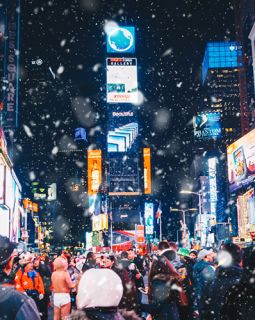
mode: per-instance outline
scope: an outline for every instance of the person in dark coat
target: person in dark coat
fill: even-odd
[[[148,293],[149,303],[151,307],[151,311],[150,312],[154,320],[179,320],[180,316],[178,307],[180,302],[180,294],[183,290],[180,284],[179,280],[179,276],[177,272],[171,263],[165,255],[162,255],[157,258],[153,260],[149,273],[148,280],[149,289]]]
[[[40,320],[40,316],[36,305],[33,299],[26,295],[16,290],[13,285],[13,280],[10,276],[13,266],[13,262],[15,258],[15,244],[9,241],[9,239],[0,235],[0,319],[26,320],[27,319]]]
[[[209,285],[212,280],[213,280],[215,271],[214,266],[213,268],[212,263],[214,259],[214,252],[211,250],[202,249],[199,253],[198,255],[198,259],[199,261],[194,265],[193,272],[193,276],[194,296],[193,313],[194,317],[198,317],[203,307],[202,293],[205,287]]]
[[[88,270],[92,268],[95,268],[96,266],[96,258],[95,254],[91,251],[87,253],[86,259],[84,264],[82,268],[82,273],[83,273]]]
[[[231,286],[239,283],[242,275],[243,270],[240,266],[242,259],[243,253],[241,248],[237,245],[232,243],[224,244],[224,245],[218,255],[218,261],[220,265],[216,270],[214,279],[210,285],[205,288],[202,297],[203,302],[204,300],[204,307],[201,311],[201,319],[206,320],[219,320],[220,315],[220,311],[222,307],[224,302],[223,298]]]
[[[255,295],[255,247],[253,246],[244,250],[243,261],[243,272],[242,277],[238,285],[233,285],[226,294],[223,300],[223,306],[220,311],[220,320],[250,320],[255,318],[255,303],[254,299]]]

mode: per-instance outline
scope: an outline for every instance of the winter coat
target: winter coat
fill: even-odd
[[[222,307],[224,302],[223,298],[226,294],[230,287],[239,283],[242,275],[243,270],[238,266],[232,266],[227,268],[219,267],[216,271],[215,278],[210,285],[205,288],[202,294],[202,300],[204,303],[204,307],[201,311],[201,319],[208,320],[218,320],[220,315],[220,310]]]
[[[149,281],[149,289],[148,296],[151,307],[151,312],[153,319],[158,320],[179,320],[179,313],[178,306],[181,302],[181,298],[180,294],[183,290],[178,278],[178,274],[168,259],[164,256],[160,256],[158,260],[154,260],[151,266],[148,279]]]
[[[232,286],[223,299],[224,303],[223,307],[220,311],[220,315],[219,320],[251,320],[255,318],[255,284],[248,281],[243,281],[236,285]]]
[[[209,263],[203,260],[201,260],[195,264],[193,270],[193,276],[194,296],[194,307],[193,305],[194,310],[199,310],[199,311],[203,308],[202,293],[205,287],[209,285],[209,284],[214,278],[215,270],[213,266]]]
[[[33,279],[29,277],[29,273],[24,270],[21,267],[16,274],[15,281],[15,289],[21,292],[26,292],[31,290],[35,290],[40,294],[45,294],[45,292],[43,282],[41,277],[38,272],[35,271],[36,274],[34,279]]]
[[[44,263],[40,262],[39,268],[35,270],[38,271],[43,281],[45,292],[48,296],[51,295],[51,274],[52,274],[50,266],[48,263]]]
[[[128,272],[127,270],[122,268],[118,265],[114,264],[112,268],[112,269],[120,278],[122,282],[123,288],[123,295],[119,305],[120,308],[130,310],[135,310],[137,307],[138,303],[137,298],[137,294],[135,284],[130,277]]]
[[[29,319],[40,320],[40,316],[34,300],[28,296],[22,293],[17,291],[13,286],[0,285],[0,319],[26,320]]]
[[[95,320],[93,319],[102,320],[142,320],[132,311],[127,311],[124,309],[117,310],[112,313],[108,313],[102,312],[102,311],[98,313],[98,308],[94,315],[99,317],[97,318],[91,316],[91,313],[87,312],[84,310],[77,311],[73,311],[71,315],[68,318],[68,320]]]

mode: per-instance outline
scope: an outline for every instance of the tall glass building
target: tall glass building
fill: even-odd
[[[206,48],[202,66],[202,83],[204,87],[208,101],[208,106],[211,112],[220,112],[221,114],[223,139],[223,144],[226,146],[241,136],[241,116],[240,105],[239,82],[239,69],[242,68],[242,46],[237,42],[208,42]]]

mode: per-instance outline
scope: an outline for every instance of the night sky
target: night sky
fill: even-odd
[[[133,25],[136,29],[136,55],[139,66],[138,77],[140,89],[144,96],[144,102],[138,107],[140,123],[142,127],[141,136],[142,146],[151,146],[153,154],[154,197],[162,201],[163,211],[172,206],[178,206],[179,196],[177,192],[183,187],[193,183],[189,177],[191,164],[194,154],[191,119],[195,112],[201,73],[201,67],[206,41],[235,40],[233,2],[222,0],[179,0],[159,1],[139,0],[116,1],[110,0],[57,0],[53,1],[29,0],[23,1],[21,25],[21,45],[20,114],[20,122],[15,137],[15,169],[27,195],[32,180],[52,181],[60,174],[62,164],[57,161],[57,152],[71,136],[73,129],[78,125],[87,127],[89,135],[89,144],[95,144],[97,136],[104,133],[106,118],[105,65],[106,49],[104,27],[107,22],[114,21],[123,25]],[[37,58],[43,59],[43,65],[36,70],[31,70],[31,61]],[[49,66],[56,75],[55,80],[49,70]]]

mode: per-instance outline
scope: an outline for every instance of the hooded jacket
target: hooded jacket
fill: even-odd
[[[193,275],[194,295],[194,309],[196,310],[200,310],[203,308],[202,293],[204,289],[214,278],[215,274],[215,270],[213,266],[210,263],[203,260],[201,260],[195,264],[193,270]]]
[[[218,320],[220,316],[220,310],[224,303],[223,297],[225,296],[230,287],[239,283],[242,275],[243,270],[238,266],[232,266],[225,268],[220,266],[216,271],[215,278],[210,285],[205,288],[202,294],[202,301],[205,301],[204,307],[201,313],[201,318],[205,320]],[[210,304],[205,302],[210,301]]]

